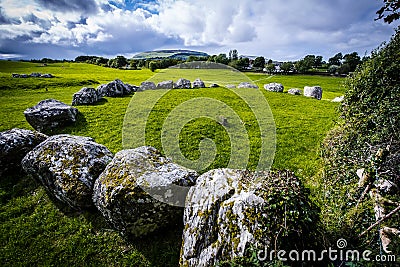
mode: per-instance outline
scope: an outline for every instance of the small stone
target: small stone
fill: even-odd
[[[288,90],[288,93],[294,95],[301,95],[301,93],[300,89],[296,88],[292,88]]]

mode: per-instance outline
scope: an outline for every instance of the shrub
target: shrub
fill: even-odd
[[[320,175],[318,195],[323,206],[322,217],[332,242],[345,237],[353,247],[360,247],[378,252],[381,246],[386,251],[390,250],[398,256],[400,247],[399,238],[390,237],[391,245],[386,247],[385,240],[379,238],[378,231],[384,227],[398,227],[400,223],[399,212],[385,219],[375,227],[367,228],[388,214],[400,205],[399,189],[400,179],[400,91],[399,79],[400,67],[400,26],[388,44],[383,45],[372,53],[371,58],[363,63],[345,82],[346,91],[345,98],[340,108],[343,121],[329,133],[323,144],[322,155],[325,161],[325,167],[324,174]],[[379,185],[384,182],[394,185],[392,190],[385,190]]]

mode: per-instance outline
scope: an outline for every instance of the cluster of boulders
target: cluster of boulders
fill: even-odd
[[[96,207],[109,223],[125,237],[141,237],[180,221],[184,220],[183,241],[181,252],[181,266],[211,266],[221,261],[243,256],[251,246],[265,246],[275,241],[275,235],[268,232],[268,225],[262,224],[268,216],[280,216],[280,219],[271,217],[272,222],[277,221],[277,228],[286,217],[277,213],[271,213],[269,203],[287,182],[290,176],[292,181],[287,186],[289,190],[301,182],[291,174],[285,172],[279,176],[268,173],[255,173],[241,170],[223,169],[212,170],[200,176],[194,171],[174,163],[154,148],[147,146],[121,151],[114,156],[105,146],[98,144],[91,138],[63,134],[49,137],[37,132],[17,129],[0,133],[0,165],[3,169],[20,168],[42,184],[50,198],[60,207],[64,206],[70,210],[91,210]],[[302,210],[289,210],[294,201],[300,207],[306,207],[303,198],[297,199],[298,194],[291,194],[292,199],[287,204],[288,214],[295,212],[303,214]],[[288,220],[288,228],[295,233],[302,233],[299,225]],[[279,187],[272,194],[271,187],[279,181]],[[263,181],[270,181],[267,187]]]
[[[320,100],[322,99],[322,88],[319,86],[305,86],[303,92],[305,97],[312,97],[317,99]],[[284,86],[280,83],[270,83],[264,85],[264,89],[268,91],[275,92],[283,92],[284,90]],[[288,93],[294,95],[301,95],[301,90],[297,88],[292,88],[288,90]]]
[[[138,91],[139,87],[125,83],[118,79],[114,80],[114,81],[104,84],[99,85],[96,89],[92,88],[84,87],[73,95],[72,105],[89,105],[94,104],[101,100],[104,96],[111,97],[122,97],[133,93]]]
[[[182,78],[180,78],[175,82],[171,80],[162,81],[156,84],[154,82],[150,81],[146,81],[141,83],[140,87],[140,91],[148,90],[161,89],[183,89],[200,88],[204,88],[206,87],[204,82],[200,79],[199,78],[192,82],[189,80]]]
[[[31,77],[36,78],[54,78],[55,76],[51,74],[47,73],[48,74],[36,73],[32,73],[28,75],[29,74],[23,74],[13,73],[12,76],[12,78],[27,78]]]

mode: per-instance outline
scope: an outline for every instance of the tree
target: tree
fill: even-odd
[[[351,240],[349,246],[378,251],[381,249],[387,253],[390,249],[393,255],[400,255],[400,239],[394,233],[399,232],[400,220],[399,212],[400,192],[397,187],[400,183],[400,119],[400,101],[398,101],[400,93],[400,82],[399,78],[400,68],[400,26],[391,40],[372,53],[371,58],[366,60],[344,83],[346,90],[344,99],[341,105],[341,116],[342,120],[328,135],[323,144],[322,153],[325,165],[322,177],[319,182],[320,190],[316,189],[323,204],[321,216],[329,232],[328,238],[332,238],[331,242],[336,242],[338,237],[346,236],[346,240]],[[392,190],[379,185],[379,181],[383,181],[393,186]],[[374,236],[381,239],[380,242],[370,242]]]
[[[253,67],[258,68],[263,68],[265,64],[265,58],[263,57],[256,57],[253,63]]]
[[[220,55],[219,53],[219,55],[215,57],[215,62],[218,63],[227,65],[229,63],[229,59],[227,58],[226,54],[221,53]]]
[[[158,65],[156,61],[151,61],[149,64],[149,68],[153,73],[158,67]]]
[[[275,72],[276,70],[275,65],[272,63],[270,63],[266,65],[267,72],[271,74]]]
[[[398,0],[384,0],[384,6],[379,9],[376,13],[379,16],[374,20],[379,20],[383,18],[384,22],[388,23],[389,24],[396,20],[400,18],[399,8],[400,10],[400,1]]]
[[[231,60],[229,61],[238,60],[239,56],[238,58],[238,51],[235,49],[231,50],[229,52],[229,60]]]
[[[328,63],[329,61],[329,65],[335,65],[340,66],[342,64],[341,61],[343,58],[343,57],[342,53],[337,53],[336,55],[331,58],[329,58]]]
[[[355,71],[355,70],[360,63],[361,63],[361,59],[357,52],[354,52],[350,54],[346,54],[343,58],[344,60],[343,64],[348,64],[349,66],[350,72]]]
[[[323,57],[321,56],[316,56],[315,59],[315,67],[319,67],[322,66],[323,62],[322,59],[323,61]]]
[[[116,58],[112,59],[109,60],[107,64],[109,67],[116,68],[120,68],[124,67],[128,65],[128,63],[127,59],[123,56],[117,56]]]
[[[289,72],[294,70],[294,66],[292,62],[284,62],[280,67],[280,68],[283,72],[287,74],[288,72],[289,74]]]

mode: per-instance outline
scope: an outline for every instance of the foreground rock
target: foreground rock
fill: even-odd
[[[73,97],[72,105],[87,105],[94,104],[99,101],[102,97],[98,95],[98,92],[93,88],[83,87],[82,89],[74,94]]]
[[[183,207],[187,191],[195,182],[198,175],[195,171],[190,170],[173,163],[169,159],[162,157],[156,149],[151,147],[141,147],[134,149],[121,151],[116,154],[113,160],[107,167],[96,182],[94,188],[93,200],[96,206],[110,223],[125,236],[132,237],[139,237],[176,222],[182,220],[183,209],[177,206]]]
[[[204,82],[200,79],[199,78],[194,81],[193,82],[193,88],[204,88],[206,87]]]
[[[174,83],[172,80],[167,80],[169,81],[163,81],[158,83],[156,87],[156,89],[173,89]]]
[[[314,86],[308,87],[310,86],[305,86],[304,89],[304,96],[316,98],[316,99],[321,100],[322,98],[322,88],[319,86]]]
[[[284,90],[284,86],[282,84],[278,83],[269,83],[264,85],[264,89],[265,89],[272,92],[283,92]]]
[[[181,78],[182,79],[180,79],[174,84],[174,88],[179,89],[189,89],[193,86],[191,86],[191,82],[189,80]]]
[[[313,213],[304,190],[299,180],[290,172],[252,173],[240,170],[222,169],[216,169],[208,172],[200,176],[195,185],[189,191],[184,216],[184,223],[183,242],[181,250],[181,266],[214,266],[220,261],[229,261],[235,258],[244,256],[250,248],[266,249],[270,243],[269,250],[277,248],[282,249],[301,249],[303,240],[309,246],[308,234],[312,231],[311,227],[316,223],[317,215]]]
[[[22,167],[27,173],[31,175],[43,185],[51,198],[59,203],[75,210],[80,210],[93,207],[92,196],[94,182],[112,159],[113,155],[105,146],[95,143],[92,138],[67,135],[56,135],[49,138],[27,154],[22,161]]]
[[[238,88],[254,88],[258,89],[258,86],[254,84],[247,82],[241,82],[238,86]]]
[[[301,93],[300,89],[296,88],[292,88],[288,90],[288,94],[297,95],[301,95]]]
[[[21,170],[21,161],[25,155],[35,147],[48,138],[47,136],[38,132],[34,131],[27,130],[15,128],[10,130],[6,131],[0,133],[0,177],[5,173],[9,173]]]
[[[156,86],[154,82],[146,81],[144,82],[142,82],[140,86],[140,90],[142,91],[147,90],[152,90],[156,89]]]
[[[53,99],[48,99],[39,102],[36,106],[26,109],[24,112],[25,117],[29,124],[36,130],[42,132],[50,132],[55,129],[66,125],[74,123],[77,119],[78,111],[77,109],[57,100]]]
[[[97,91],[100,98],[105,96],[110,97],[121,97],[125,95],[132,94],[130,93],[136,92],[138,87],[123,83],[121,80],[117,79],[107,84],[103,84],[97,87]]]

